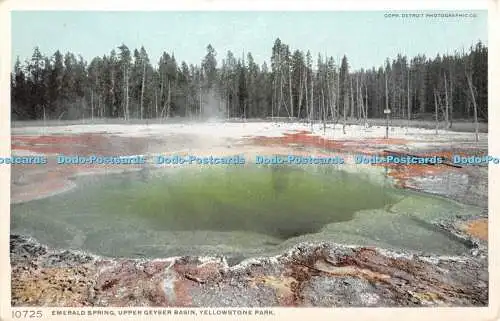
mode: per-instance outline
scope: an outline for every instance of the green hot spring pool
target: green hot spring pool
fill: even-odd
[[[161,257],[183,255],[222,255],[244,257],[259,255],[273,255],[294,244],[304,241],[330,241],[338,243],[377,246],[396,250],[403,249],[450,255],[463,253],[468,248],[464,242],[432,225],[433,220],[457,214],[473,214],[476,209],[437,197],[396,189],[384,183],[383,174],[340,170],[332,167],[303,167],[283,166],[261,167],[231,167],[214,166],[201,168],[183,168],[75,178],[78,187],[52,197],[11,206],[11,232],[33,236],[43,243],[59,248],[72,248],[112,257]]]

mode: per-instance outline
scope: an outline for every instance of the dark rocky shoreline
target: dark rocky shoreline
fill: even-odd
[[[448,229],[459,237],[470,241],[471,251],[459,257],[432,256],[407,252],[396,252],[373,248],[340,245],[332,243],[300,244],[277,257],[247,259],[231,267],[227,258],[179,257],[149,260],[115,259],[101,257],[78,251],[50,249],[31,238],[19,235],[11,235],[10,242],[12,273],[12,306],[84,307],[100,306],[199,307],[255,307],[278,306],[355,307],[378,306],[488,306],[488,266],[487,245],[483,241],[475,239],[455,228],[456,224],[451,222],[441,222],[440,227]]]

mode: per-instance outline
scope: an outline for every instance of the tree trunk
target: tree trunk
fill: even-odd
[[[385,87],[386,105],[386,110],[389,110],[388,93],[388,86],[387,73],[385,76]],[[387,138],[389,137],[388,132],[389,132],[388,128],[389,124],[389,115],[387,112],[386,117],[386,133],[385,138]]]
[[[338,107],[339,109],[338,102],[337,104],[339,94],[338,92],[338,88],[336,88],[335,83],[335,73],[336,75],[335,69],[331,80],[332,103],[333,107],[332,115],[333,125],[333,132],[335,129],[335,125],[338,120]]]
[[[395,79],[395,77],[393,73],[391,80],[391,87],[390,85],[392,95],[391,106],[391,112],[394,112],[395,114],[398,112],[400,112],[399,109],[397,111],[396,96]]]
[[[283,87],[281,87],[281,96],[280,107],[283,104],[285,108],[286,114],[287,112],[288,117],[291,117],[290,112],[287,106],[287,104],[284,98],[282,97],[285,97],[283,93]],[[283,84],[285,83],[284,78],[286,76],[282,75],[281,82]]]
[[[145,83],[146,65],[144,61],[143,64],[143,75],[142,80],[141,93],[140,110],[140,119],[143,119],[143,106]]]
[[[127,100],[126,95],[127,97],[126,82],[126,69],[124,69],[124,88],[123,99],[126,101],[122,102],[123,106],[123,111],[125,121],[127,118]]]
[[[368,100],[367,87],[365,83],[365,97],[366,101],[364,106],[365,108],[365,114],[364,112],[365,120],[365,127],[366,127],[368,123],[367,119],[368,121]]]
[[[282,68],[281,63],[282,65],[281,59],[281,55],[282,54],[278,53],[278,61],[279,79],[279,84],[280,96],[277,108],[277,117],[280,117],[281,103],[282,105],[283,97],[283,89]]]
[[[449,127],[450,129],[452,128],[453,118],[453,79],[451,75],[450,77],[450,113],[449,117],[450,121]]]
[[[104,104],[101,108],[101,97],[102,96],[98,95],[98,109],[100,113],[100,118],[104,118],[105,116],[105,112],[104,108],[105,106]]]
[[[411,91],[410,84],[410,70],[408,69],[407,88],[407,121],[408,119],[407,126],[407,131],[410,126],[411,118],[411,110],[410,91]]]
[[[386,98],[385,100],[386,106],[385,106],[387,110],[389,109],[388,92],[388,83],[387,76],[386,74],[385,81],[385,98]]]
[[[435,108],[435,121],[436,125],[435,132],[436,130],[436,135],[438,135],[438,127],[439,123],[438,118],[438,106],[437,95],[436,90],[434,90],[434,94]]]
[[[158,101],[157,92],[157,88],[155,88],[155,118],[158,118]]]
[[[273,98],[272,113],[272,117],[273,121],[276,114],[278,101],[278,79],[279,65],[279,61],[278,64],[278,69],[274,71],[273,88]]]
[[[115,108],[116,108],[115,86],[115,74],[113,69],[112,68],[111,75],[111,90],[110,88],[111,102],[112,106],[111,107],[111,116],[118,116],[118,113]]]
[[[305,73],[305,95],[306,111],[307,117],[309,120],[310,122],[310,113],[308,89],[309,84],[308,83],[308,69],[306,66]]]
[[[326,125],[325,108],[325,101],[324,90],[322,86],[321,90],[322,100],[322,108],[321,110],[323,123],[323,127],[324,135],[326,132]]]
[[[356,118],[358,122],[360,122],[359,121],[361,114],[360,94],[359,89],[359,75],[356,75],[356,106],[357,104],[356,113]]]
[[[291,71],[291,67],[289,64],[288,68],[289,84],[289,90],[290,106],[291,116],[293,119],[294,115],[293,96],[292,93],[292,82]]]
[[[350,118],[352,119],[354,116],[354,99],[353,88],[353,84],[352,75],[350,78],[350,94],[351,98],[350,111]]]
[[[445,120],[446,128],[449,128],[449,104],[447,80],[446,73],[444,73],[444,77],[445,93]]]
[[[164,80],[163,75],[160,75],[160,96],[159,94],[160,100],[160,105],[162,106],[164,105],[163,101],[164,102],[163,96],[164,88]],[[160,119],[162,116],[163,115],[160,115]],[[157,117],[158,119],[158,114]]]
[[[336,105],[335,103],[336,95],[334,91],[334,76],[335,78],[334,71],[333,70],[333,75],[330,76],[328,80],[328,86],[330,94],[330,101],[331,99],[330,106],[330,110],[332,118],[333,123],[335,120],[336,114],[335,116]]]
[[[298,104],[297,117],[299,118],[299,122],[300,120],[302,106],[303,94],[303,86],[304,82],[302,78],[302,74],[303,73],[299,72],[300,75],[299,80],[299,91]]]
[[[338,122],[340,119],[340,111],[341,107],[340,102],[341,93],[340,86],[340,67],[337,73],[335,90],[336,94],[336,110],[335,108],[336,115],[336,121]]]
[[[473,106],[474,110],[473,109],[474,113],[475,133],[475,140],[477,143],[479,139],[478,134],[479,129],[478,122],[478,111],[475,97],[474,92],[474,90],[471,77],[470,74],[466,76],[468,77],[467,78],[469,87],[471,93]]]
[[[201,75],[200,75],[198,80],[199,82],[199,116],[201,119],[202,113],[202,92],[201,79]]]
[[[230,116],[230,109],[229,94],[229,89],[227,92],[227,100],[226,104],[227,108],[227,117],[229,120]]]
[[[94,108],[93,95],[93,91],[91,88],[91,118],[93,121],[94,112]]]
[[[343,134],[346,134],[346,129],[345,131],[346,123],[346,105],[347,105],[349,100],[348,99],[347,94],[344,95],[343,113],[343,124],[342,131],[343,129]]]
[[[168,91],[167,104],[166,119],[168,119],[170,115],[171,103],[171,84],[170,80],[167,81],[168,85]]]
[[[360,109],[359,114],[360,120],[364,122],[365,128],[366,126],[366,122],[365,109],[364,104],[365,106],[362,89],[362,84],[359,84],[358,95]]]
[[[126,92],[126,104],[127,116],[127,120],[131,119],[130,118],[130,108],[129,99],[130,101],[129,92],[129,70],[127,70],[127,75]]]
[[[314,74],[312,71],[311,76],[311,106],[310,104],[311,111],[310,115],[311,127],[311,131],[313,130],[314,116]]]

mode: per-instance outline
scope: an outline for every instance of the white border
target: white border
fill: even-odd
[[[144,0],[138,1],[108,0],[69,1],[65,0],[11,0],[0,4],[0,155],[10,155],[10,85],[11,53],[10,10],[111,10],[115,11],[136,10],[146,11],[153,10],[236,10],[240,11],[271,10],[309,11],[332,10],[359,10],[363,11],[376,10],[382,11],[397,10],[472,10],[489,9],[489,98],[490,102],[489,115],[489,124],[499,124],[497,108],[500,104],[498,75],[500,62],[499,37],[500,31],[498,22],[499,10],[497,1],[475,0],[460,1],[444,0],[439,1],[433,0],[350,1],[268,0],[237,0],[185,1],[181,2]],[[337,319],[396,320],[441,320],[445,319],[462,320],[498,320],[500,315],[499,300],[500,291],[499,284],[499,262],[497,254],[499,243],[498,233],[489,233],[490,273],[490,292],[488,308],[394,308],[334,308],[330,309],[318,308],[274,308],[277,317],[285,319],[333,320]],[[2,258],[0,262],[0,319],[11,320],[10,305],[10,268],[8,259],[10,198],[10,167],[0,166],[0,216],[0,254]],[[493,209],[497,207],[497,201],[493,195],[500,195],[499,185],[491,178],[499,174],[500,168],[491,166],[489,185],[490,231],[500,231],[499,225],[500,219],[494,216]],[[490,125],[490,155],[500,155],[500,150],[497,139],[500,128]],[[52,317],[49,312],[58,309],[43,308],[44,319],[67,320],[69,317]],[[221,320],[248,319],[245,317],[196,317]],[[78,320],[95,319],[95,317],[79,317]],[[176,319],[191,319],[193,318],[177,316]],[[99,308],[99,310],[119,310],[115,308],[107,309]],[[137,319],[131,316],[119,319]],[[104,318],[100,317],[96,319],[117,319],[112,317]],[[259,317],[265,319],[275,317]]]

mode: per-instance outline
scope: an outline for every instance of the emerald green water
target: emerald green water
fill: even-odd
[[[372,208],[381,208],[395,201],[395,197],[383,189],[370,182],[361,180],[354,175],[339,171],[331,171],[327,179],[317,174],[294,168],[273,166],[268,168],[217,168],[201,171],[185,171],[180,175],[172,175],[168,177],[157,177],[147,181],[139,181],[127,185],[118,190],[110,186],[105,188],[103,194],[99,196],[102,206],[102,212],[131,216],[139,216],[149,223],[151,228],[157,230],[250,231],[284,239],[304,234],[318,232],[325,224],[350,220],[356,211]],[[357,193],[364,195],[362,203]],[[122,193],[128,196],[123,198]]]
[[[277,166],[263,167],[230,167],[214,166],[206,168],[183,168],[158,172],[83,177],[77,179],[78,187],[72,191],[41,200],[11,206],[12,211],[11,228],[13,232],[28,234],[52,246],[77,248],[108,256],[129,256],[210,255],[215,254],[238,255],[272,254],[296,242],[312,240],[410,249],[445,254],[461,253],[467,249],[465,244],[427,223],[437,217],[472,211],[455,203],[421,194],[404,192],[385,185],[363,174],[351,173],[333,168]]]

